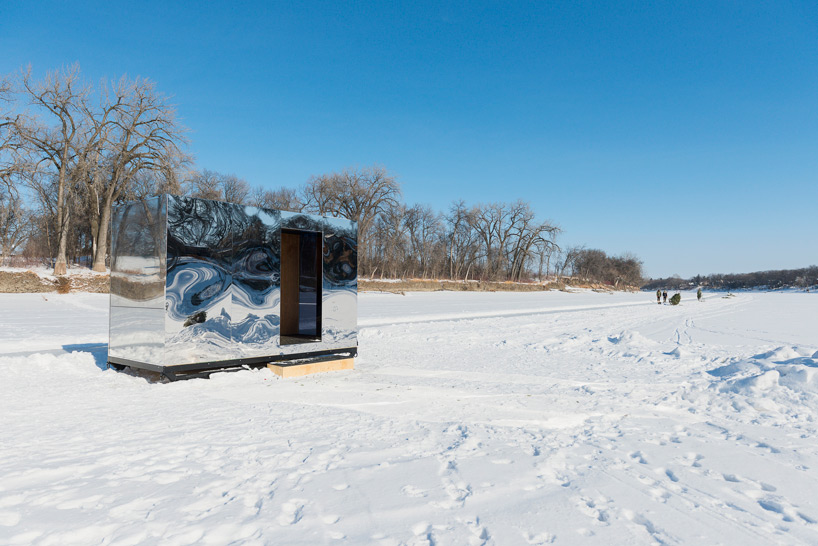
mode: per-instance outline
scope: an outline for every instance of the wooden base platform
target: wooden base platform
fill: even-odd
[[[311,374],[333,371],[348,370],[354,369],[354,358],[347,358],[343,359],[332,360],[309,363],[297,363],[293,364],[281,363],[271,363],[266,366],[280,377],[285,378],[299,377]]]

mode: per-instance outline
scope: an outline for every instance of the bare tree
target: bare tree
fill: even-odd
[[[23,89],[32,105],[45,111],[56,123],[55,128],[38,123],[33,119],[19,118],[15,121],[15,128],[21,138],[35,154],[40,155],[38,166],[44,163],[53,167],[57,174],[56,224],[58,242],[54,270],[54,275],[64,275],[67,271],[67,254],[70,214],[67,204],[69,197],[69,176],[76,158],[75,147],[75,140],[81,128],[81,105],[86,99],[89,90],[79,82],[79,65],[74,65],[59,71],[48,73],[41,82],[32,81],[30,68],[23,74],[22,81]]]
[[[335,174],[328,175],[312,176],[307,182],[302,189],[302,196],[301,200],[306,210],[322,215],[337,214],[337,195],[341,191],[338,179],[339,175]]]
[[[77,160],[72,172],[72,181],[76,183],[79,191],[75,192],[77,200],[82,199],[84,207],[83,216],[87,220],[91,236],[91,252],[96,267],[96,258],[100,251],[100,233],[104,215],[105,201],[108,191],[113,158],[109,152],[111,135],[115,130],[115,120],[125,98],[125,91],[121,86],[113,90],[113,97],[108,92],[107,87],[103,87],[98,108],[91,106],[87,100],[78,105],[83,117],[83,123],[74,145]],[[104,271],[105,239],[102,248],[103,264],[99,271]],[[104,233],[107,237],[107,225]]]
[[[436,253],[436,247],[443,237],[441,217],[427,205],[415,205],[406,211],[406,215],[404,220],[412,249],[412,261],[418,266],[422,277],[426,278],[430,272]]]
[[[249,183],[233,174],[224,174],[209,170],[204,168],[202,171],[193,171],[186,182],[187,193],[193,197],[205,199],[224,201],[237,204],[248,204],[257,206],[259,196],[257,191],[252,192]]]
[[[597,249],[575,249],[573,257],[573,274],[587,281],[599,282],[611,285],[615,287],[626,286],[639,286],[643,283],[642,274],[642,262],[634,255],[629,253],[619,256],[608,256],[604,251]]]
[[[585,250],[584,246],[570,246],[561,252],[561,257],[560,262],[557,268],[559,277],[565,276],[566,271],[570,270],[573,274],[574,273],[576,258]]]
[[[604,271],[606,266],[607,256],[604,251],[597,249],[584,249],[579,251],[574,261],[574,273],[584,280],[601,280],[604,275]]]
[[[190,167],[193,162],[193,156],[183,151],[177,146],[170,146],[161,157],[159,169],[152,172],[155,173],[155,182],[152,194],[157,194],[164,193],[176,195],[181,195],[184,191],[184,187],[187,181],[192,175],[192,171]]]
[[[142,169],[135,173],[134,178],[120,196],[120,201],[126,201],[137,200],[160,194],[182,195],[193,173],[190,168],[193,159],[191,155],[176,148],[167,151],[162,159],[158,170],[150,170]]]
[[[306,209],[321,214],[337,214],[357,222],[358,228],[359,267],[364,273],[369,271],[368,252],[368,237],[378,215],[399,204],[400,188],[396,180],[382,167],[375,166],[362,169],[347,169],[341,172],[310,178],[304,190],[304,201]]]
[[[510,212],[508,216],[507,227],[501,230],[501,247],[504,251],[507,271],[506,279],[514,280],[520,280],[527,261],[530,256],[531,248],[540,238],[540,227],[535,225],[535,214],[529,203],[519,200],[509,207]]]
[[[386,210],[380,214],[372,231],[371,257],[373,264],[372,277],[380,269],[382,278],[385,275],[394,278],[406,273],[405,269],[407,260],[406,229],[405,219],[407,210],[404,205],[399,204]]]
[[[485,260],[485,274],[490,278],[494,278],[499,268],[502,233],[506,225],[509,212],[504,204],[498,203],[485,205],[481,204],[472,208],[469,215],[470,227],[477,235],[482,244],[482,256]]]
[[[231,174],[222,176],[221,184],[223,199],[224,201],[237,204],[244,204],[246,203],[250,193],[250,188],[248,183],[244,180],[237,177],[236,175]]]
[[[547,221],[538,221],[527,203],[519,202],[515,204],[515,213],[511,214],[509,234],[506,245],[506,249],[508,268],[508,279],[520,281],[529,264],[536,254],[540,256],[539,271],[540,278],[542,273],[542,255],[549,254],[556,247],[555,238],[560,233],[560,228]]]
[[[221,185],[221,175],[215,171],[211,171],[207,169],[203,169],[202,171],[194,172],[188,181],[188,192],[192,197],[215,200],[221,200],[223,196]]]
[[[102,108],[99,116],[93,116],[97,127],[108,126],[108,130],[99,129],[104,138],[102,145],[107,158],[105,172],[107,176],[95,179],[92,186],[99,189],[99,220],[96,233],[92,235],[97,242],[93,265],[94,271],[105,271],[105,261],[107,254],[107,243],[112,205],[124,192],[140,170],[160,172],[169,162],[168,154],[178,151],[178,143],[183,141],[183,129],[175,120],[175,110],[164,96],[156,92],[154,82],[140,78],[130,81],[123,77],[116,86],[112,98]]]
[[[19,133],[16,129],[19,121],[19,116],[14,115],[12,110],[13,100],[13,88],[12,83],[8,77],[0,78],[0,186],[5,186],[6,191],[17,193],[15,181],[22,167],[22,161],[20,157],[21,141],[19,137]]]
[[[449,278],[454,279],[460,278],[463,273],[467,279],[471,268],[476,260],[478,253],[478,246],[476,233],[471,227],[473,221],[470,217],[471,212],[464,202],[460,200],[452,204],[445,219],[449,227],[447,235],[449,270]]]
[[[283,187],[276,190],[266,190],[260,187],[256,187],[251,192],[248,201],[250,205],[262,208],[299,212],[303,210],[303,206],[297,190]]]
[[[31,231],[32,223],[31,213],[23,208],[22,200],[15,192],[5,191],[0,191],[0,255],[6,264],[12,255],[27,239]]]
[[[544,238],[535,243],[534,253],[538,258],[538,279],[542,280],[548,277],[550,272],[550,263],[555,253],[560,251],[560,247],[557,245],[555,240],[560,231],[556,226],[555,230],[550,233],[548,238]]]

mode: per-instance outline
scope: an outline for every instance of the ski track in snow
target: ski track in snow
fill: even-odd
[[[652,294],[493,294],[446,293],[360,296],[360,353],[355,370],[283,381],[267,370],[247,370],[168,384],[106,369],[107,295],[1,295],[4,312],[0,330],[0,544],[381,544],[386,545],[599,544],[818,544],[818,444],[815,440],[818,407],[818,299],[812,294],[744,293],[727,300],[710,293],[702,304],[686,292],[680,307],[651,304]]]

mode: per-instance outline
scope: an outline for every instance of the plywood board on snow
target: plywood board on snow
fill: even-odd
[[[299,377],[312,374],[333,371],[350,370],[354,369],[354,358],[341,359],[301,364],[275,364],[271,363],[266,366],[277,375],[283,378]]]

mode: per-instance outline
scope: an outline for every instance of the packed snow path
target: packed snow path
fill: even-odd
[[[710,294],[702,304],[686,292],[679,307],[656,305],[651,294],[548,293],[519,294],[431,293],[360,295],[360,353],[355,370],[282,381],[267,370],[249,370],[166,384],[106,369],[107,297],[102,295],[0,295],[0,544],[337,544],[772,544],[817,544],[818,540],[818,299],[814,294],[743,293],[731,298]]]

